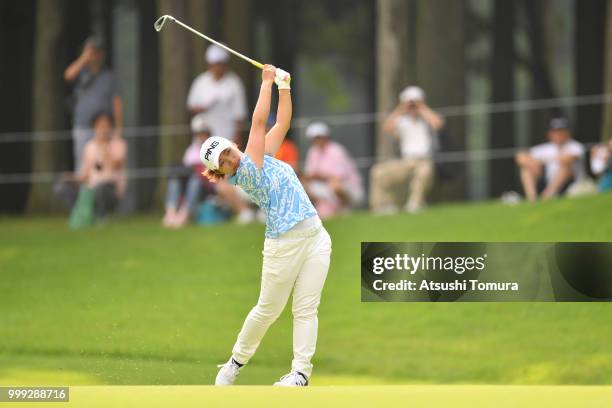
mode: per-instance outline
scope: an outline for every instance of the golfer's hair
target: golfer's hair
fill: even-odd
[[[210,169],[205,169],[202,173],[208,180],[214,183],[215,183],[223,179],[225,175],[219,171]]]
[[[202,173],[202,175],[206,177],[209,181],[213,182],[217,182],[225,178],[226,175],[218,170],[214,170],[206,168],[205,169]],[[233,147],[237,149],[238,149],[237,143],[233,142],[232,143]]]

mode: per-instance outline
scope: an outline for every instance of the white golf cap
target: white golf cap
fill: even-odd
[[[219,167],[219,158],[221,153],[226,149],[233,146],[232,142],[225,138],[217,136],[213,136],[204,141],[200,150],[200,158],[205,167],[211,170],[217,170]]]
[[[227,62],[229,59],[229,53],[224,49],[215,44],[213,44],[207,48],[206,53],[206,60],[208,64],[212,64],[223,63]]]
[[[406,87],[400,94],[399,97],[400,102],[421,101],[425,101],[425,94],[422,88],[415,86]]]
[[[200,114],[193,117],[191,121],[190,128],[191,126],[191,132],[195,134],[199,133],[206,132],[210,133],[210,127],[207,120],[206,120],[204,116]]]
[[[316,137],[329,137],[331,133],[330,128],[326,123],[318,121],[320,122],[314,122],[307,126],[306,131],[305,129],[305,134],[307,138],[312,139]]]

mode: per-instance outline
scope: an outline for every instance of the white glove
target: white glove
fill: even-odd
[[[290,89],[290,85],[291,77],[289,73],[279,68],[276,68],[274,81],[277,86],[279,90],[288,89]]]

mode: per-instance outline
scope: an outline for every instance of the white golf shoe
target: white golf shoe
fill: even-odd
[[[237,365],[231,357],[227,363],[218,365],[220,369],[216,377],[215,385],[222,386],[233,385],[242,367]]]
[[[301,386],[308,386],[308,380],[306,376],[299,372],[294,371],[281,377],[280,381],[274,383],[274,386],[284,386],[288,387]]]

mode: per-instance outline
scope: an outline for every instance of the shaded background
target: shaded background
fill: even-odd
[[[332,124],[334,137],[353,153],[366,180],[373,158],[384,159],[397,153],[391,139],[378,133],[378,122],[397,102],[397,94],[408,84],[417,84],[426,90],[429,104],[447,116],[432,201],[479,200],[498,196],[504,191],[520,188],[512,157],[514,149],[544,141],[548,118],[560,114],[569,116],[574,125],[576,139],[586,144],[608,138],[612,132],[612,9],[610,0],[517,0],[388,0],[288,1],[208,0],[86,0],[3,1],[0,5],[0,113],[0,212],[51,212],[59,208],[49,193],[57,172],[72,168],[69,112],[64,102],[73,90],[63,82],[62,71],[80,53],[83,40],[92,33],[104,36],[109,47],[108,61],[117,76],[124,102],[126,135],[130,145],[128,168],[141,170],[132,179],[122,206],[125,212],[156,209],[164,189],[163,168],[180,157],[189,140],[185,99],[191,82],[204,68],[205,41],[172,24],[159,34],[151,27],[157,16],[168,13],[256,59],[283,67],[293,73],[295,110],[292,133],[304,153],[308,143],[301,138],[304,126],[314,117],[324,117]],[[259,72],[235,57],[230,64],[246,83],[250,109],[254,106]],[[445,160],[444,153],[462,152]],[[520,103],[543,99],[545,103]]]

